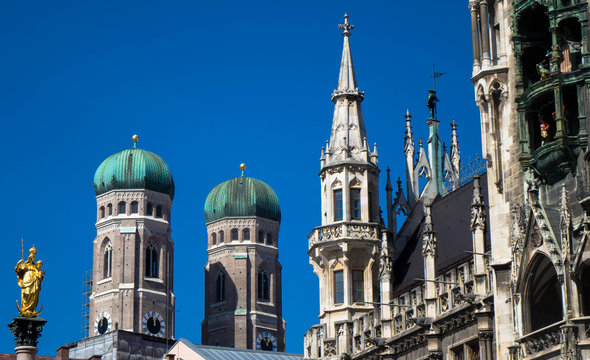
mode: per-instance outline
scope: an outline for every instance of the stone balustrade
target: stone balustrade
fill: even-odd
[[[343,223],[341,224],[336,224],[317,227],[308,235],[309,245],[310,250],[314,246],[319,243],[336,240],[340,240],[348,238],[357,239],[359,238],[380,241],[381,236],[380,231],[381,225],[370,223]]]

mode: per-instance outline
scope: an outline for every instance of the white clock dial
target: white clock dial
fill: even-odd
[[[163,337],[165,333],[165,323],[163,317],[158,313],[154,311],[149,311],[145,313],[142,319],[142,329],[144,333],[150,335],[159,337]]]
[[[112,324],[112,322],[111,317],[109,313],[105,311],[102,311],[96,318],[94,324],[94,334],[97,335],[101,335],[111,330]]]
[[[256,342],[256,348],[259,350],[273,351],[277,351],[276,344],[276,340],[274,336],[268,332],[264,331],[258,334]]]

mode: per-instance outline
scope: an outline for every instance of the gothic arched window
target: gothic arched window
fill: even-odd
[[[99,210],[99,215],[100,219],[104,218],[105,216],[105,210],[104,206],[101,206]]]
[[[217,241],[217,235],[216,233],[212,233],[211,236],[212,244],[215,245],[216,245]]]
[[[239,234],[237,229],[232,229],[231,232],[231,241],[238,241],[239,239]]]
[[[156,247],[151,241],[146,248],[145,255],[145,276],[150,277],[157,278],[158,276],[159,265],[158,258],[158,253]]]
[[[121,214],[124,215],[126,214],[126,202],[124,201],[122,201],[118,203],[118,214],[121,215]]]
[[[563,317],[562,310],[562,305],[561,286],[559,281],[553,264],[549,258],[543,255],[538,255],[532,260],[534,261],[527,284],[528,319],[530,320],[528,328],[531,332],[561,321]]]
[[[133,201],[131,204],[131,213],[133,214],[137,214],[138,212],[138,203],[137,201]]]
[[[225,300],[226,296],[225,295],[225,273],[222,269],[218,274],[216,280],[216,302],[220,302]]]
[[[112,204],[109,203],[107,206],[107,216],[112,216]]]
[[[269,277],[267,272],[263,269],[261,269],[258,273],[258,299],[260,300],[264,300],[268,301],[270,299],[269,294]]]
[[[245,241],[249,241],[250,239],[250,230],[248,229],[244,229],[243,232],[243,240]]]
[[[107,237],[107,243],[104,250],[103,255],[103,278],[110,278],[112,275],[112,246],[111,242],[110,242]]]
[[[223,243],[224,241],[224,231],[220,231],[219,234],[219,243]]]

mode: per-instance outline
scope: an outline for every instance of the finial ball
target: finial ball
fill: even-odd
[[[244,171],[246,169],[246,165],[243,163],[241,163],[240,166],[240,170]]]
[[[132,141],[136,143],[137,143],[139,138],[137,134],[134,134],[132,137]]]

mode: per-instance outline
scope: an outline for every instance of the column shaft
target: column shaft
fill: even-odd
[[[480,3],[480,15],[481,33],[482,55],[482,67],[488,67],[491,65],[490,60],[489,31],[487,10],[487,0],[482,0]]]

